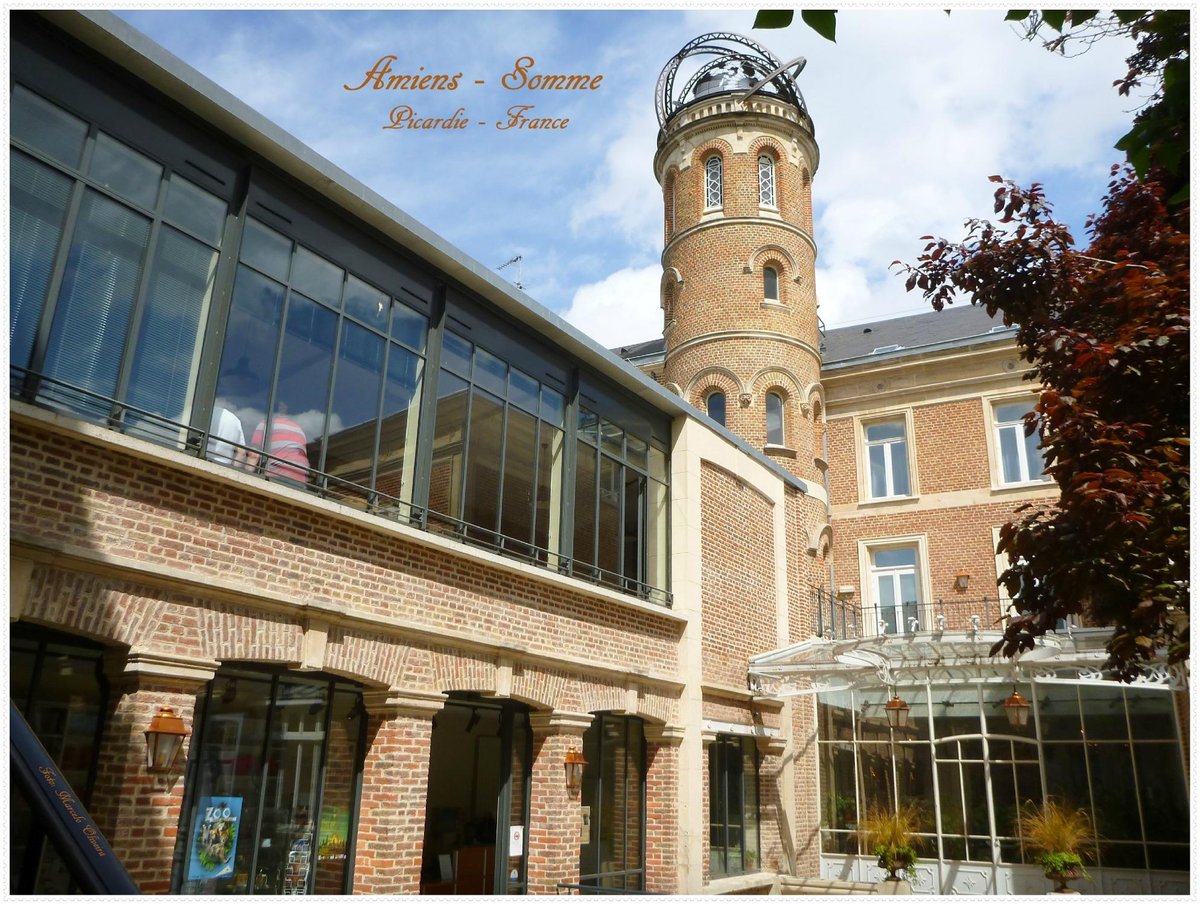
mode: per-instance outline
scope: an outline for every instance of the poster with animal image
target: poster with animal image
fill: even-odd
[[[206,880],[232,876],[239,834],[242,805],[242,797],[209,796],[200,799],[193,836],[194,841],[188,863],[188,880]]]

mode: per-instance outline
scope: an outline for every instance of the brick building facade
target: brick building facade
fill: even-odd
[[[942,341],[883,353],[818,328],[811,195],[818,154],[802,101],[786,92],[734,102],[747,85],[701,90],[666,124],[657,161],[667,213],[663,298],[666,349],[641,350],[654,379],[589,340],[109,14],[49,11],[12,17],[10,400],[10,653],[12,696],[145,893],[553,893],[564,886],[709,894],[770,889],[781,875],[869,878],[845,841],[852,819],[828,808],[844,791],[844,751],[866,751],[863,733],[830,738],[836,694],[865,694],[864,724],[876,703],[867,684],[845,685],[846,644],[887,660],[899,639],[927,653],[932,619],[969,633],[963,595],[980,600],[996,585],[991,533],[1019,501],[1053,498],[1035,473],[1011,482],[1007,403],[1026,399],[1010,339],[966,312]],[[29,811],[15,800],[10,831],[11,890],[68,893],[72,882]],[[1105,881],[1167,884],[1185,838],[1151,836],[1142,825]],[[163,707],[182,717],[189,736],[167,772],[147,769],[145,732]],[[1078,674],[1097,660],[1083,633],[1054,654]],[[935,684],[926,666],[887,664],[903,687]],[[578,788],[568,787],[566,765],[580,752],[587,759]],[[938,864],[956,861],[949,827],[940,828]],[[1160,730],[1124,742],[1174,751]],[[1168,788],[1136,773],[1148,801]],[[285,419],[305,442],[274,438]],[[987,693],[1012,674],[991,665]]]

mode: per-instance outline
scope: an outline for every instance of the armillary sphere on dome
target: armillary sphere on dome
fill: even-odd
[[[783,63],[764,47],[751,39],[735,33],[713,32],[696,38],[684,45],[665,65],[658,79],[655,101],[660,129],[680,110],[699,98],[722,93],[737,94],[744,98],[756,93],[768,95],[792,105],[807,114],[805,103],[795,81],[807,61],[802,57]],[[704,58],[704,62],[679,91],[675,90],[676,77],[682,64],[691,57]]]

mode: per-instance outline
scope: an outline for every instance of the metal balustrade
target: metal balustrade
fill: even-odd
[[[840,599],[826,588],[813,587],[812,598],[815,610],[814,635],[829,640],[849,640],[894,635],[909,635],[919,633],[963,632],[968,633],[1003,632],[1010,618],[1020,614],[1011,601],[997,597],[954,597],[904,603],[897,607],[879,607],[873,603],[863,603],[850,599]]]

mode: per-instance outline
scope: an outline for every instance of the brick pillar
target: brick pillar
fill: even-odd
[[[646,892],[672,894],[679,891],[679,857],[681,838],[679,790],[680,745],[683,740],[683,730],[678,727],[646,725],[645,732],[647,747],[645,868],[646,872]]]
[[[443,707],[446,695],[426,692],[404,693],[393,691],[363,694],[368,713],[367,740],[356,841],[352,894],[415,894],[419,892],[433,716]]]
[[[191,737],[197,693],[215,672],[216,663],[133,655],[128,658],[111,658],[106,665],[110,680],[109,700],[99,748],[91,814],[143,894],[170,892],[173,859],[182,806],[184,787],[183,779]],[[161,706],[170,706],[183,721],[190,734],[169,774],[151,774],[146,767],[147,741],[144,733]]]
[[[564,757],[571,747],[582,750],[582,736],[592,721],[592,715],[554,711],[531,714],[530,720],[533,736],[532,791],[528,839],[528,893],[532,895],[554,895],[559,882],[577,884],[579,880],[581,815],[580,793],[569,793],[565,782]]]

